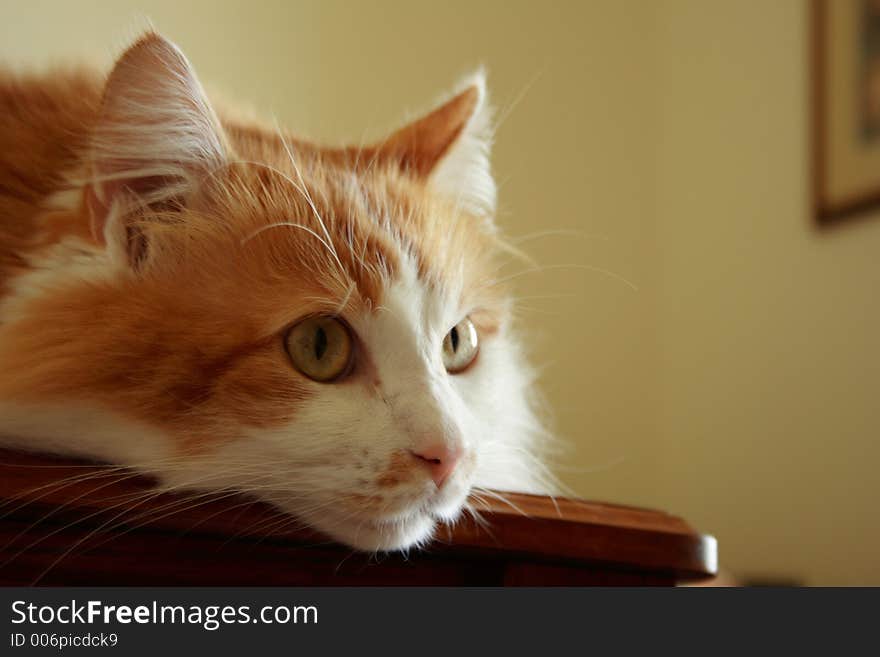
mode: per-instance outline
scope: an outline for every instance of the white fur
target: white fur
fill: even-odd
[[[458,87],[459,92],[474,86],[478,92],[478,99],[473,113],[456,141],[430,174],[430,181],[437,191],[453,199],[466,211],[477,216],[489,218],[495,213],[497,188],[492,176],[489,156],[493,137],[492,110],[489,103],[485,72],[481,69],[463,80]]]
[[[159,474],[150,464],[160,464],[170,456],[172,444],[160,431],[117,414],[108,409],[81,402],[57,403],[25,403],[0,400],[0,445],[11,448],[43,452],[75,457],[86,457],[113,464],[129,465],[149,474]]]

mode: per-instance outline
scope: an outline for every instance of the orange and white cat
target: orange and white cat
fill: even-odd
[[[473,487],[539,491],[545,474],[536,453],[543,434],[531,408],[531,374],[510,327],[510,299],[496,268],[502,244],[494,223],[495,189],[488,162],[492,127],[483,74],[473,75],[447,103],[372,147],[325,148],[213,110],[185,56],[165,38],[149,32],[123,54],[106,79],[86,71],[24,76],[0,72],[0,437],[3,446],[91,458],[152,474],[162,488],[244,492],[274,503],[303,522],[353,546],[369,550],[405,548],[428,541],[438,522],[454,522]]]

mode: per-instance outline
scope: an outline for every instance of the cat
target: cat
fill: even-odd
[[[444,104],[369,147],[321,147],[211,104],[187,59],[176,45],[151,30],[123,52],[107,77],[80,69],[34,74],[0,72],[0,446],[88,458],[150,474],[162,490],[240,491],[273,504],[304,524],[360,550],[397,550],[425,544],[441,524],[456,522],[474,489],[543,492],[549,484],[540,451],[546,435],[534,409],[533,375],[511,323],[512,301],[498,268],[505,245],[495,221],[496,191],[490,168],[492,117],[483,72],[471,75]]]

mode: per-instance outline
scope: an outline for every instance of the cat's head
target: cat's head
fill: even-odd
[[[491,121],[483,75],[472,76],[448,102],[374,145],[356,148],[322,148],[249,123],[218,119],[181,51],[158,35],[147,35],[124,54],[109,77],[90,152],[92,179],[85,193],[92,229],[114,271],[111,277],[69,290],[64,303],[87,316],[89,364],[64,384],[169,435],[175,466],[158,473],[173,484],[248,490],[336,538],[363,549],[397,549],[427,540],[438,521],[454,521],[474,485],[534,490],[539,472],[532,451],[537,426],[529,409],[529,372],[510,330],[510,302],[498,271],[499,237],[494,224],[495,188],[489,166]]]

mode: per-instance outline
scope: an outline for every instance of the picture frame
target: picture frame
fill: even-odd
[[[813,185],[813,211],[815,220],[822,226],[848,217],[869,215],[873,209],[880,212],[880,0],[812,0],[811,43]]]

